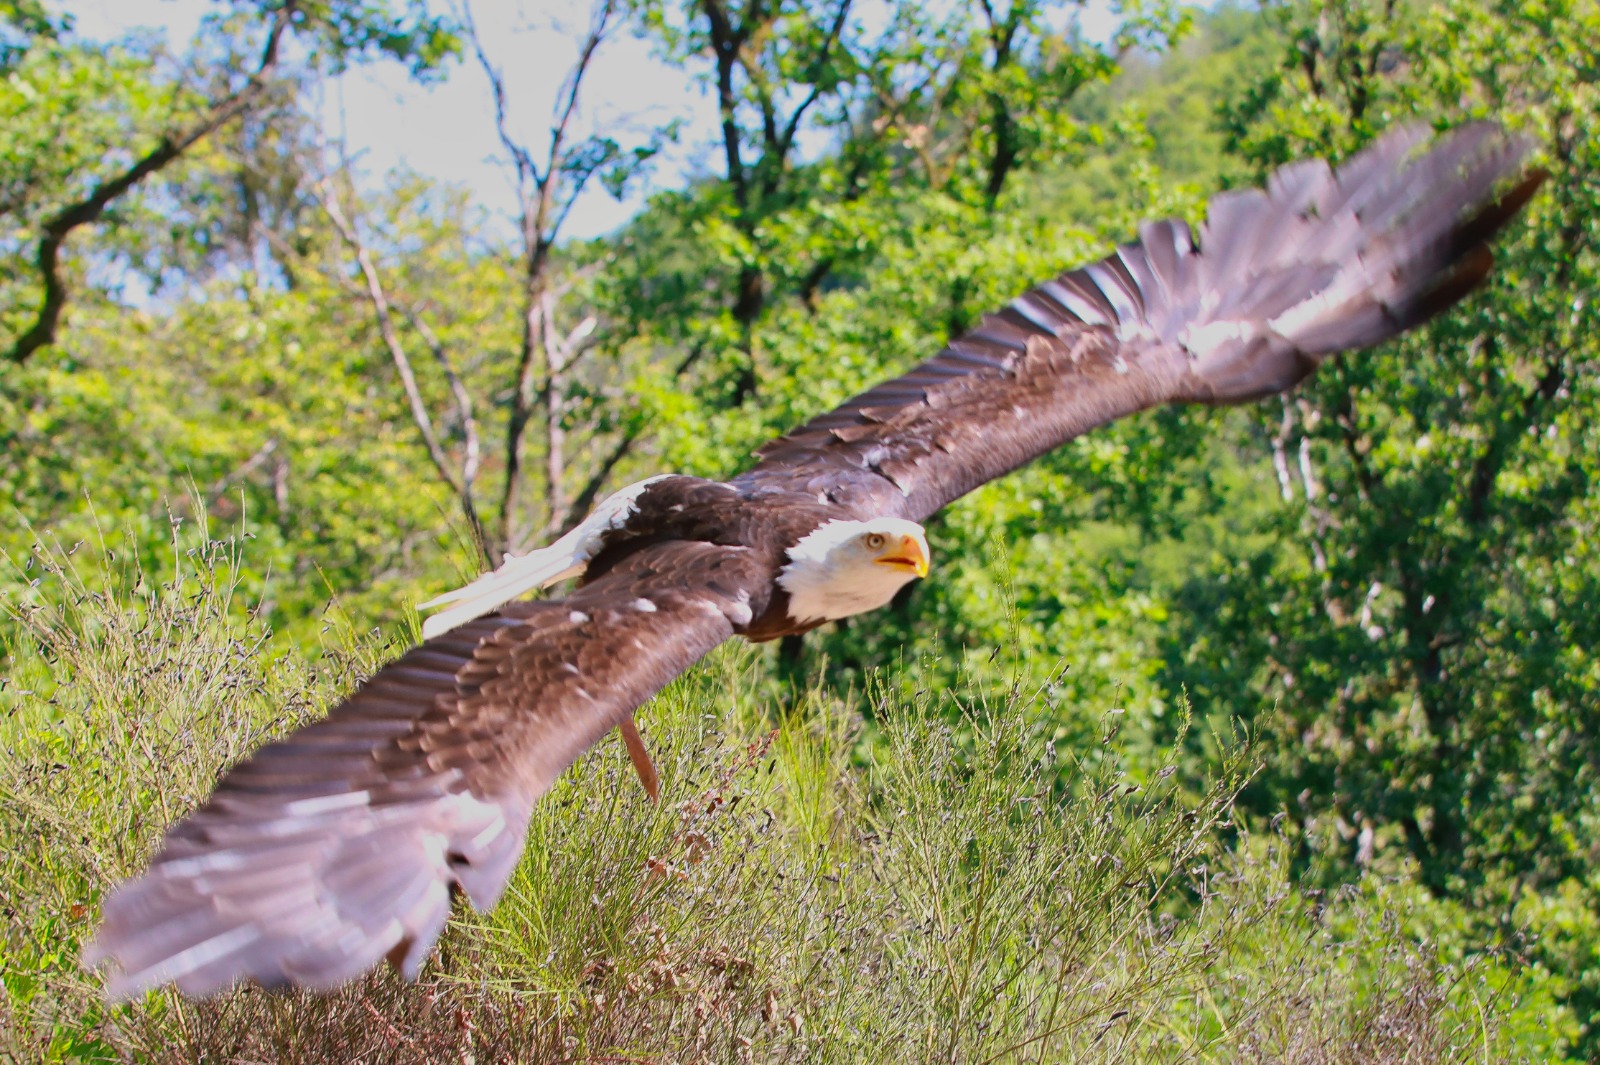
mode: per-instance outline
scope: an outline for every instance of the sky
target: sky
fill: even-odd
[[[446,79],[434,85],[417,85],[398,62],[378,62],[356,67],[326,84],[319,104],[325,128],[332,136],[342,136],[365,184],[377,188],[395,168],[408,168],[434,179],[462,186],[492,215],[509,223],[515,214],[514,180],[496,134],[489,86],[474,58],[453,64]],[[619,203],[596,185],[577,203],[562,235],[586,238],[613,230],[639,210],[650,191],[680,186],[715,162],[716,111],[711,96],[684,71],[653,56],[648,43],[623,32],[612,35],[596,57],[580,106],[585,128],[637,131],[677,118],[684,122],[679,142],[663,153],[653,178]],[[545,145],[555,101],[588,24],[589,0],[478,0],[472,10],[490,59],[504,73],[513,132],[537,152]],[[158,35],[176,53],[184,52],[214,0],[72,0],[51,5],[72,15],[77,37],[109,43],[135,33]],[[1079,22],[1090,39],[1105,39],[1115,23],[1108,0],[1093,0]]]

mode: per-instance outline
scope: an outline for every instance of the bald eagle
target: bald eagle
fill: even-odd
[[[148,871],[110,892],[86,964],[110,963],[108,994],[118,999],[167,982],[202,996],[239,981],[330,989],[388,958],[409,978],[417,975],[460,889],[480,910],[495,905],[523,848],[532,806],[566,767],[616,727],[652,796],[656,779],[631,715],[657,691],[730,636],[766,641],[884,606],[908,582],[927,575],[931,553],[921,522],[956,498],[1101,424],[1164,403],[1239,404],[1288,390],[1334,353],[1373,346],[1425,321],[1474,290],[1492,266],[1487,243],[1528,200],[1544,176],[1521,168],[1529,146],[1481,122],[1460,128],[1421,150],[1427,133],[1411,127],[1387,135],[1337,169],[1313,160],[1280,168],[1262,189],[1216,195],[1197,239],[1182,221],[1151,222],[1111,256],[1038,284],[926,362],[763,446],[752,468],[724,483],[668,474],[617,492],[567,535],[436,601],[419,645],[380,671],[324,719],[264,747],[226,774],[209,800],[168,832]],[[577,588],[562,597],[523,602],[524,594],[575,577]]]

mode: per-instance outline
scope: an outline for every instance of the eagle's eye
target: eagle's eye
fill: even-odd
[[[884,534],[878,533],[871,533],[866,536],[864,540],[866,546],[871,550],[878,550],[884,547],[887,542],[887,538]]]

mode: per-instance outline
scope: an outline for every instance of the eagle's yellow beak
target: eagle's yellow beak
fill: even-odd
[[[909,534],[902,536],[900,544],[889,549],[875,560],[880,564],[911,569],[918,578],[925,577],[929,571],[929,561],[927,553],[919,539]]]

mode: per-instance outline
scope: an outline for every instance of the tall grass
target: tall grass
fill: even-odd
[[[232,598],[240,561],[233,542],[179,540],[161,581],[107,560],[87,584],[65,553],[42,546],[4,604],[7,657],[0,704],[0,862],[4,923],[0,1050],[19,1060],[195,1062],[611,1062],[1504,1061],[1538,1054],[1537,1035],[1518,1022],[1517,979],[1492,958],[1453,967],[1406,931],[1404,890],[1372,883],[1328,901],[1291,891],[1283,840],[1232,824],[1232,799],[1252,767],[1248,745],[1232,743],[1203,794],[1181,793],[1170,761],[1136,777],[1123,769],[1116,711],[1103,717],[1095,750],[1062,750],[1051,742],[1044,693],[1021,690],[920,692],[775,691],[754,652],[731,647],[668,689],[645,711],[647,734],[663,774],[662,803],[646,802],[619,744],[607,743],[577,764],[536,809],[524,858],[501,905],[487,915],[462,908],[418,984],[382,971],[334,995],[269,994],[248,987],[199,1003],[163,991],[112,1009],[77,961],[107,886],[138,869],[164,827],[199,801],[229,762],[333,702],[396,647],[335,630],[317,659],[277,648]]]

